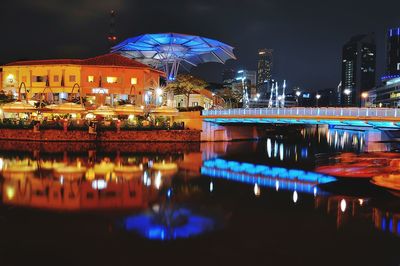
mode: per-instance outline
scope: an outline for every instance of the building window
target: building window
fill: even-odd
[[[193,107],[198,106],[198,102],[192,102],[192,105]]]
[[[88,76],[88,82],[92,83],[93,81],[94,83],[94,76]]]
[[[59,82],[59,76],[58,75],[54,75],[53,80],[55,82]]]
[[[106,79],[107,83],[117,83],[117,77],[107,77]]]
[[[400,63],[397,63],[397,70],[400,70]]]
[[[69,78],[69,82],[76,82],[76,76],[74,75],[70,75]]]
[[[136,85],[137,83],[137,78],[131,78],[131,85]]]
[[[33,76],[33,81],[36,82],[45,82],[46,80],[46,76]]]

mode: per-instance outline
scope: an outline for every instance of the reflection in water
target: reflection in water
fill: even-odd
[[[280,227],[295,209],[301,218],[317,227],[325,223],[334,230],[350,225],[350,221],[357,223],[359,219],[366,221],[380,230],[399,235],[399,209],[394,208],[389,211],[373,205],[374,199],[380,197],[370,193],[367,197],[361,189],[356,197],[351,197],[341,188],[334,192],[325,192],[322,185],[337,180],[331,176],[313,172],[317,161],[332,157],[341,152],[352,152],[356,158],[361,158],[367,144],[367,136],[363,133],[323,128],[304,128],[296,139],[279,135],[273,136],[259,142],[215,143],[202,144],[202,152],[193,150],[178,153],[170,147],[170,152],[136,153],[122,153],[118,152],[102,153],[92,149],[83,154],[78,148],[78,152],[49,154],[39,151],[24,155],[5,155],[0,158],[0,169],[2,173],[2,205],[44,209],[48,212],[71,211],[82,214],[96,210],[110,216],[113,224],[123,221],[123,229],[133,231],[145,238],[163,240],[192,237],[214,230],[218,219],[204,211],[219,207],[228,213],[233,213],[230,226],[245,224],[247,228],[252,227],[255,220],[267,216],[266,223],[277,220],[277,227],[285,233],[285,228]],[[124,212],[119,216],[109,215],[115,211]],[[321,219],[315,219],[310,210],[315,212]],[[261,232],[271,224],[256,229]],[[152,151],[160,149],[154,143]],[[331,221],[336,220],[336,227],[331,225]],[[400,201],[393,197],[387,201]],[[243,233],[231,231],[232,235]],[[127,234],[132,237],[137,234]]]
[[[212,218],[193,213],[190,209],[182,208],[176,209],[169,207],[165,208],[153,208],[154,211],[128,217],[124,221],[124,229],[128,231],[134,231],[144,237],[153,240],[171,240],[181,238],[187,238],[199,235],[211,231],[215,228],[215,222]]]
[[[373,211],[373,219],[375,227],[384,232],[388,232],[398,236],[400,236],[400,211],[396,213],[392,213],[374,208]]]
[[[332,182],[336,180],[335,178],[317,173],[294,169],[289,169],[281,167],[268,166],[264,165],[256,165],[248,163],[242,163],[235,161],[229,161],[221,159],[213,159],[204,162],[200,172],[204,175],[244,183],[254,184],[254,195],[260,195],[259,186],[272,187],[278,191],[279,189],[288,190],[296,190],[304,193],[315,194],[317,190],[315,189],[318,184],[322,184]]]

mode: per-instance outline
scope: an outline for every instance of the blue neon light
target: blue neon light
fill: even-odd
[[[381,80],[387,80],[396,78],[400,77],[400,75],[389,75],[385,76],[383,76],[382,75]]]
[[[334,177],[328,176],[318,173],[295,169],[289,169],[281,167],[277,167],[262,165],[257,165],[249,163],[242,163],[234,161],[227,161],[219,158],[210,160],[204,162],[200,172],[204,175],[231,180],[244,183],[255,184],[268,187],[275,187],[278,180],[279,182],[279,187],[285,190],[293,190],[295,189],[301,192],[312,194],[314,193],[314,187],[319,184],[332,182],[336,180]]]

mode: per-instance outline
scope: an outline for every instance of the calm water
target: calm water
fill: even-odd
[[[282,134],[271,133],[267,139],[256,142],[185,144],[148,144],[138,143],[94,145],[90,144],[0,142],[0,167],[2,171],[0,187],[0,265],[132,265],[140,263],[148,265],[393,265],[400,265],[400,198],[365,181],[344,181],[313,172],[316,166],[332,163],[333,157],[343,152],[352,152],[359,154],[376,147],[390,149],[382,144],[368,143],[369,136],[361,132],[309,128]]]

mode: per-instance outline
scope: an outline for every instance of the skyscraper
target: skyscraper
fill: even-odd
[[[375,85],[376,55],[376,47],[374,34],[365,34],[363,35],[358,35],[353,37],[343,46],[342,55],[342,83],[341,100],[343,106],[361,106],[361,93],[372,89]]]
[[[258,52],[258,56],[257,77],[257,84],[256,82],[257,92],[262,96],[260,97],[265,98],[272,84],[271,85],[272,76],[273,54],[273,50],[271,49],[267,49],[263,48],[265,49],[260,49]]]
[[[387,41],[387,75],[390,76],[395,76],[400,75],[400,26],[399,28],[395,28],[391,29],[388,30]]]

